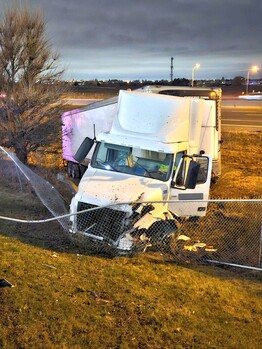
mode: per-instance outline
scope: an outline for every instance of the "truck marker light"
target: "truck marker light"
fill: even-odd
[[[205,211],[206,209],[206,207],[198,207],[197,211],[201,212],[199,211]]]

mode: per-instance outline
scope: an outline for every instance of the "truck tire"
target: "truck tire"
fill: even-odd
[[[158,221],[152,224],[152,225],[148,230],[147,234],[146,235],[150,238],[150,242],[152,242],[152,247],[153,247],[162,252],[170,253],[170,248],[173,244],[174,238],[177,239],[178,233],[180,227],[180,223],[175,219],[171,219],[173,220],[166,220]]]
[[[72,162],[68,161],[67,164],[67,173],[68,177],[71,177],[72,167]]]
[[[67,167],[68,176],[71,178],[78,179],[80,178],[80,170],[79,165],[70,161],[69,160]]]

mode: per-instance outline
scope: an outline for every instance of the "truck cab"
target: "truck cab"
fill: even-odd
[[[178,97],[151,92],[147,94],[143,91],[120,91],[118,99],[118,109],[110,131],[98,134],[95,142],[89,142],[89,149],[85,149],[87,153],[94,147],[90,165],[79,183],[78,191],[71,203],[71,231],[75,234],[81,234],[92,241],[96,241],[122,253],[128,253],[143,246],[144,242],[152,244],[165,240],[179,228],[179,218],[191,216],[201,216],[205,215],[212,172],[212,154],[206,154],[206,149],[202,148],[204,142],[201,138],[203,124],[210,114],[204,99],[188,97]],[[186,200],[195,200],[193,204],[185,205]],[[211,121],[207,120],[208,128]]]

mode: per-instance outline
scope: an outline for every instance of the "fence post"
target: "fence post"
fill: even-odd
[[[20,173],[18,169],[17,165],[15,165],[17,175],[20,186],[20,190],[22,193],[23,189],[22,182],[20,177]]]
[[[259,257],[259,267],[262,267],[262,261],[261,257],[262,253],[262,224],[261,222],[261,227],[260,242]]]

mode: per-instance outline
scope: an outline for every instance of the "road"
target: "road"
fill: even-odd
[[[97,99],[91,99],[81,98],[77,99],[69,98],[67,99],[66,100],[68,105],[75,105],[79,107],[83,107],[87,105],[95,102],[99,100]]]
[[[256,100],[242,100],[235,98],[230,99],[226,99],[222,100],[222,131],[233,131],[237,130],[242,131],[242,130],[251,131],[262,131],[262,100],[254,101]],[[93,102],[98,101],[93,99],[69,99],[68,101],[70,105],[84,106]]]
[[[244,131],[242,130],[249,131],[262,131],[262,101],[243,100],[234,99],[230,100],[222,100],[222,131],[237,131],[235,130]]]

